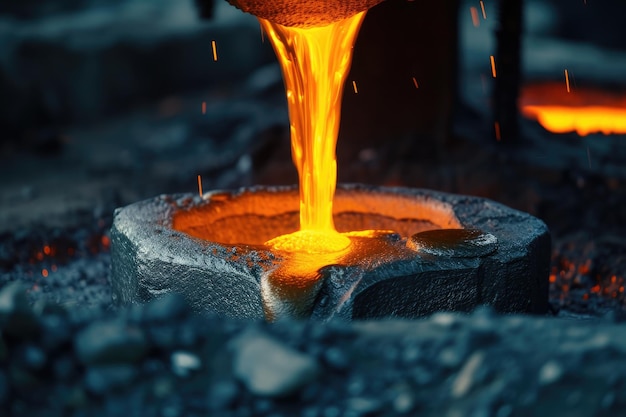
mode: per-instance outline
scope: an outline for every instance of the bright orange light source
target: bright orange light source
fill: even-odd
[[[291,252],[327,253],[339,251],[349,246],[350,240],[336,231],[332,214],[333,199],[335,194],[337,168],[335,153],[339,125],[344,82],[350,67],[354,41],[366,12],[362,12],[325,26],[301,28],[284,26],[259,18],[262,27],[272,44],[282,68],[287,94],[290,122],[292,158],[299,174],[300,206],[300,231],[289,235],[280,236],[266,243],[275,249]],[[352,81],[354,92],[358,93],[356,82]]]
[[[600,132],[607,135],[612,134],[626,134],[626,108],[621,109],[606,107],[588,107],[572,108],[560,106],[525,106],[522,111],[524,116],[535,119],[546,129],[554,133],[565,133],[575,131],[581,136],[585,136],[594,133]]]
[[[524,116],[538,121],[545,129],[555,133],[575,132],[581,136],[597,133],[610,134],[626,134],[626,96],[620,96],[595,89],[578,88],[569,92],[563,88],[562,84],[555,83],[553,84],[533,85],[523,88],[520,103],[521,112]]]

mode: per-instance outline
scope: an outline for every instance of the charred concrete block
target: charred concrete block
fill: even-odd
[[[454,195],[419,189],[378,187],[361,185],[339,185],[335,200],[335,224],[340,232],[372,229],[393,231],[375,244],[362,237],[354,237],[351,253],[337,262],[319,269],[318,292],[311,305],[302,310],[313,319],[326,320],[335,317],[349,320],[388,317],[418,317],[438,311],[469,311],[482,304],[492,305],[499,312],[541,313],[547,311],[550,238],[546,225],[537,218],[482,198]],[[281,301],[262,299],[262,282],[285,260],[262,244],[273,237],[295,231],[298,226],[298,190],[294,187],[257,187],[232,191],[218,191],[199,196],[186,195],[162,196],[116,210],[112,233],[112,268],[111,281],[114,300],[119,304],[142,303],[171,292],[181,293],[195,310],[244,319],[261,319]]]

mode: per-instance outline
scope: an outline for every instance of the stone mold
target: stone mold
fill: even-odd
[[[319,292],[307,314],[318,321],[336,317],[350,320],[389,317],[413,318],[439,311],[470,311],[479,305],[489,305],[499,312],[545,313],[547,309],[550,237],[547,227],[538,219],[490,200],[419,189],[380,187],[361,185],[339,185],[335,200],[335,222],[339,231],[374,229],[395,230],[399,257],[383,251],[367,257],[347,257],[346,261],[320,268]],[[255,187],[233,191],[216,191],[203,195],[164,195],[116,210],[111,236],[112,266],[111,281],[114,301],[119,304],[143,303],[171,292],[181,293],[195,310],[244,319],[261,319],[266,316],[260,288],[264,277],[280,264],[281,258],[262,244],[270,238],[297,230],[298,221],[298,192],[296,187]]]

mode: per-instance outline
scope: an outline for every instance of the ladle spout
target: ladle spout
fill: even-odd
[[[337,21],[343,20],[356,14],[365,11],[383,1],[383,0],[271,0],[228,0],[231,4],[245,12],[284,26],[297,27],[304,27],[325,26]]]

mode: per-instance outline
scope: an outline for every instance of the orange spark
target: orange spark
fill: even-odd
[[[47,277],[48,277],[49,274],[47,269],[43,269],[41,272],[41,273],[44,278]]]
[[[110,238],[108,236],[104,235],[101,238],[101,244],[105,247],[109,247],[110,245]]]
[[[567,92],[570,93],[570,87],[569,74],[567,69],[565,69],[564,72],[565,73],[566,87]]]
[[[43,261],[44,255],[42,252],[38,252],[36,255],[36,259],[39,261]]]
[[[204,196],[203,195],[202,186],[202,182],[201,175],[198,175],[197,178],[198,184],[198,188],[200,197]]]
[[[500,141],[501,139],[501,135],[500,124],[499,122],[495,122],[494,125],[495,133],[497,141]]]
[[[218,59],[216,46],[216,42],[217,41],[213,40],[211,42],[213,58],[214,61],[217,61]]]
[[[201,108],[202,110],[202,114],[205,115],[206,113],[207,108],[206,101],[203,101],[202,104]]]
[[[46,245],[45,247],[44,245],[43,251],[45,255],[49,255],[51,254],[51,250],[50,246]]]
[[[480,25],[479,17],[478,15],[478,11],[476,7],[470,7],[470,11],[473,25],[475,27],[479,27]]]
[[[355,94],[358,94],[358,89],[355,81],[352,81],[352,83]]]
[[[496,78],[496,71],[495,58],[492,54],[490,57],[491,67],[492,73],[492,77],[495,78]]]
[[[412,77],[412,79],[416,89],[420,88],[419,87],[418,83],[415,77]]]
[[[483,19],[487,19],[485,8],[484,1],[481,0],[480,3],[480,5],[482,13]]]

